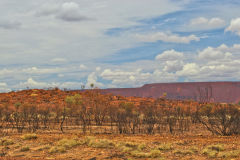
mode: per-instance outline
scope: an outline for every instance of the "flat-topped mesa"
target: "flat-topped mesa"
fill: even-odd
[[[157,98],[161,97],[165,94],[167,99],[186,100],[194,100],[202,102],[209,102],[232,103],[238,103],[240,100],[240,82],[181,82],[179,83],[161,83],[147,84],[139,88],[126,88],[104,89],[103,92],[106,93],[111,93],[115,95],[127,96],[146,97],[150,97]]]

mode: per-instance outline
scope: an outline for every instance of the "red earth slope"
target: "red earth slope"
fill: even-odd
[[[108,89],[104,89],[103,92],[106,93],[111,93],[115,95],[128,96],[145,97],[149,97],[156,98],[161,97],[165,94],[167,99],[187,100],[189,99],[204,102],[210,102],[233,103],[238,103],[240,100],[240,82],[185,82],[181,83],[163,83],[147,84],[139,88],[124,88]]]

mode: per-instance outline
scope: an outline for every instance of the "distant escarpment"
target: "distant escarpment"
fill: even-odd
[[[203,102],[209,102],[232,103],[238,103],[240,100],[240,82],[183,82],[181,83],[163,83],[147,84],[139,88],[123,88],[107,89],[103,89],[102,92],[105,93],[111,93],[115,95],[128,96],[144,97],[148,97],[157,98],[165,96],[167,99],[184,100],[191,100]]]

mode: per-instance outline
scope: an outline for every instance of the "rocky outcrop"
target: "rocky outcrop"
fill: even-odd
[[[111,93],[115,95],[127,96],[146,97],[158,98],[164,96],[162,95],[166,95],[166,98],[170,99],[183,100],[194,100],[202,102],[210,102],[233,103],[238,103],[240,100],[240,82],[185,82],[181,83],[163,83],[147,84],[139,88],[126,88],[104,89],[103,92],[106,93]]]

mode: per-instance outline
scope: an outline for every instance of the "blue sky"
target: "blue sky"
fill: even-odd
[[[148,83],[202,81],[239,81],[240,73],[238,67],[240,63],[240,2],[236,0],[220,1],[206,0],[123,0],[119,1],[113,0],[40,0],[30,2],[26,0],[1,0],[0,5],[0,92],[30,88],[41,88],[56,87],[74,89],[81,88],[82,84],[88,88],[92,82],[99,88],[126,87],[138,87]]]

